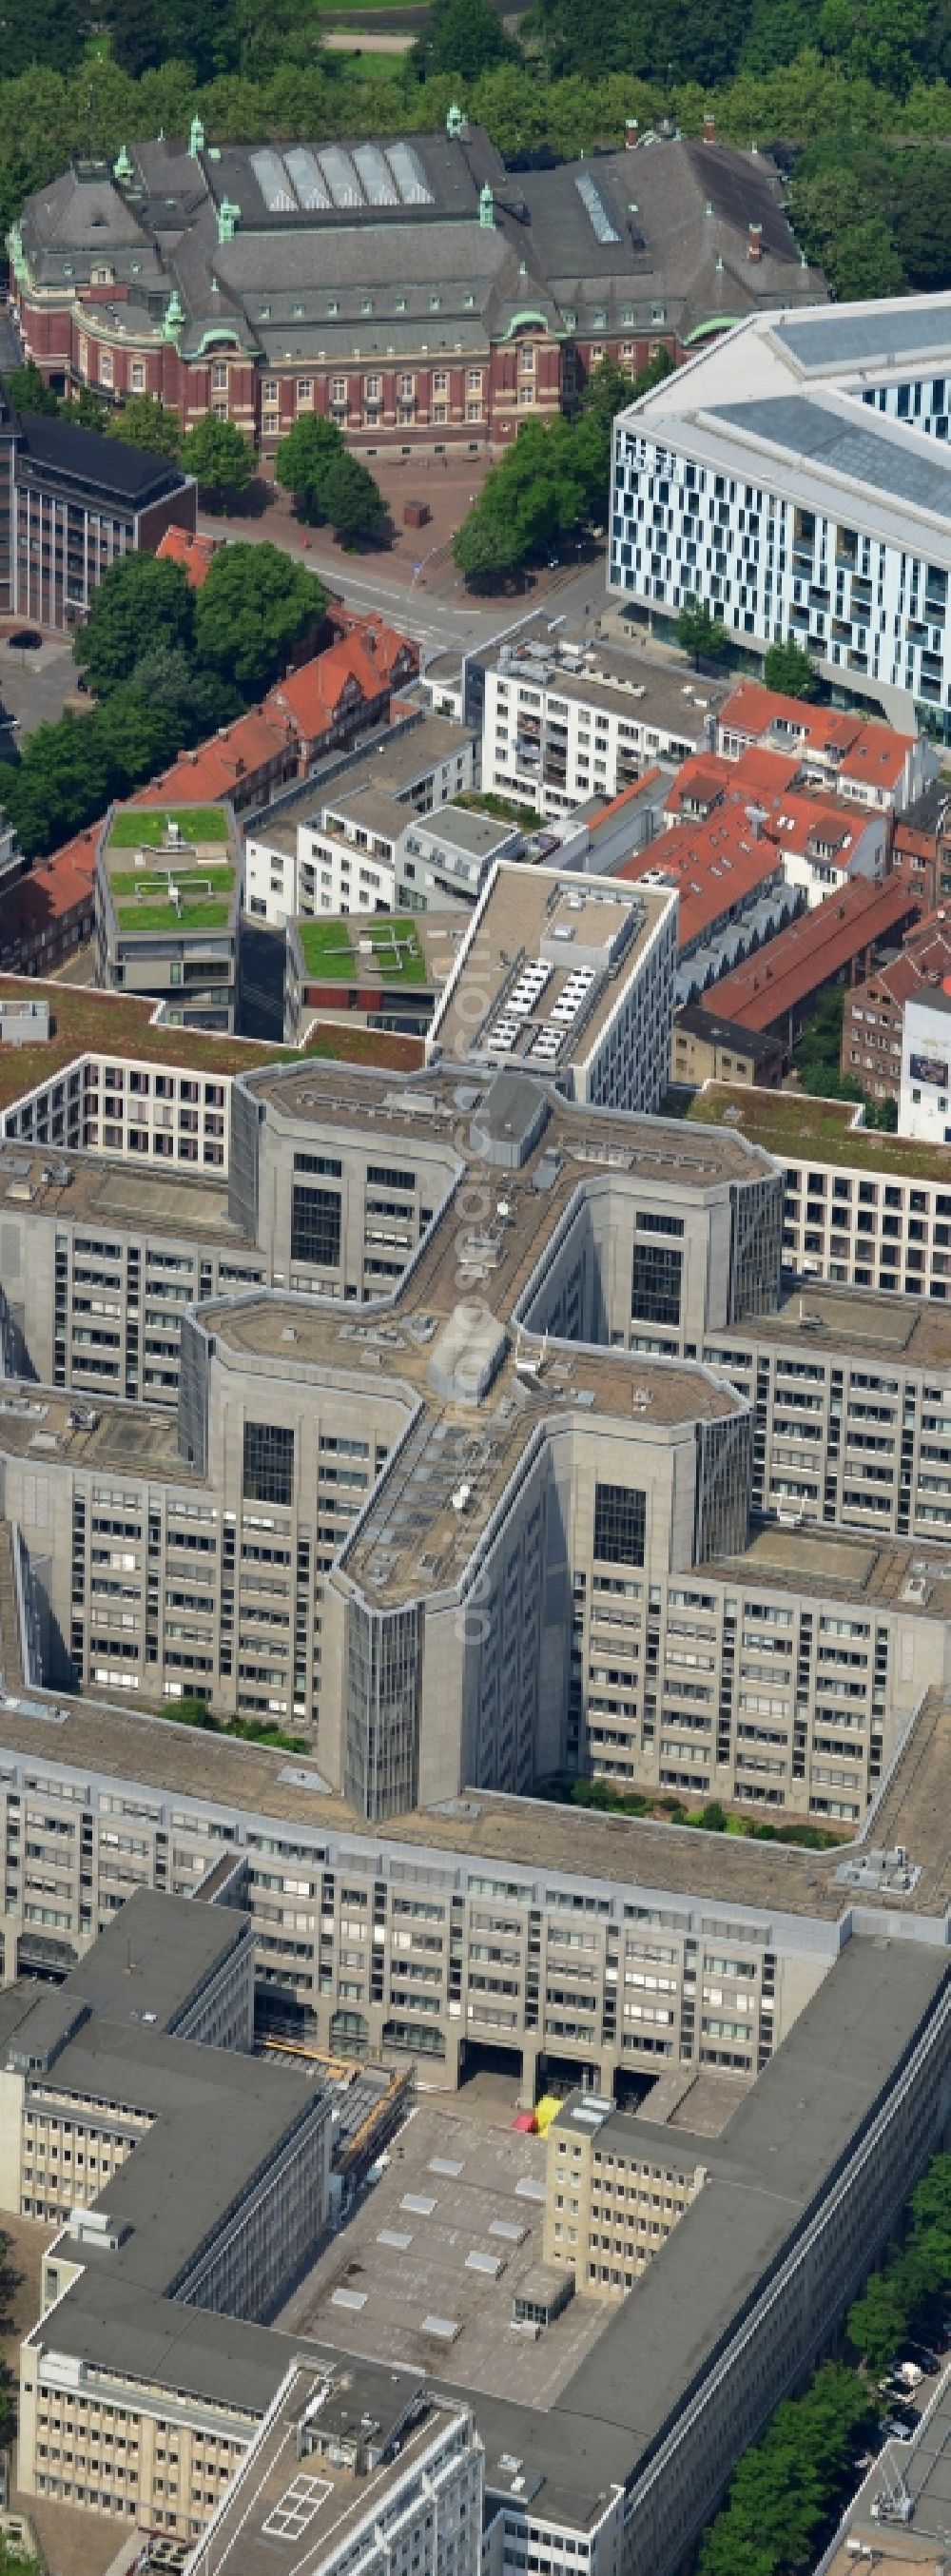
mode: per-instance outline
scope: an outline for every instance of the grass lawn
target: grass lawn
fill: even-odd
[[[127,936],[149,932],[174,933],[227,928],[231,909],[229,901],[199,898],[175,908],[167,900],[145,901],[135,904],[123,904],[117,908],[119,932]]]
[[[820,1098],[797,1092],[773,1092],[720,1085],[697,1095],[686,1114],[691,1122],[736,1126],[745,1137],[773,1153],[780,1162],[810,1159],[873,1172],[947,1180],[951,1188],[951,1150],[903,1139],[881,1131],[850,1127],[856,1104]]]
[[[109,849],[159,847],[163,842],[169,821],[176,823],[183,839],[190,842],[227,841],[227,819],[221,808],[212,804],[192,808],[141,808],[122,811],[116,816],[109,838]]]
[[[427,981],[426,964],[416,928],[410,916],[378,917],[360,921],[352,933],[342,921],[298,921],[297,926],[306,973],[332,980],[357,981],[370,962],[359,956],[356,943],[367,938],[374,949],[376,967],[387,985],[421,985]]]
[[[177,881],[181,898],[177,906],[163,890],[163,879],[154,879],[146,872],[129,871],[113,872],[111,880],[120,931],[127,934],[136,932],[210,929],[227,926],[230,916],[235,877],[231,867],[201,868],[185,870]],[[188,891],[192,878],[197,888],[193,896]]]

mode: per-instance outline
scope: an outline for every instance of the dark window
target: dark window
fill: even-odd
[[[643,1491],[613,1484],[597,1483],[595,1493],[594,1558],[602,1562],[642,1566],[644,1562],[645,1518],[645,1495]]]
[[[291,1258],[327,1268],[339,1267],[341,1235],[341,1205],[340,1192],[295,1183],[292,1196]]]
[[[638,1211],[636,1218],[636,1229],[640,1232],[646,1232],[673,1237],[682,1237],[684,1232],[684,1220],[668,1214],[645,1211]]]
[[[342,1177],[342,1163],[340,1159],[303,1152],[294,1152],[294,1171],[337,1178]]]
[[[294,1431],[277,1425],[247,1422],[244,1429],[243,1495],[245,1500],[256,1500],[290,1506],[293,1499],[294,1462]]]
[[[632,1319],[676,1326],[680,1323],[682,1250],[650,1242],[636,1242],[634,1249],[631,1308]]]
[[[367,1182],[374,1185],[411,1192],[416,1189],[416,1176],[414,1172],[396,1167],[369,1165],[367,1172]]]

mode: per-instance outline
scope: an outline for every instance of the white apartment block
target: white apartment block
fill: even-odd
[[[427,713],[387,728],[392,738],[329,764],[333,779],[312,778],[307,787],[256,819],[245,838],[242,906],[249,915],[281,928],[298,913],[392,909],[396,898],[398,855],[404,832],[474,786],[476,735],[473,729]]]
[[[614,799],[659,761],[678,762],[712,744],[716,713],[724,694],[712,681],[690,680],[604,646],[565,643],[540,620],[536,628],[501,645],[478,663],[483,685],[482,784],[485,790],[517,798],[548,820],[559,819],[595,797]]]
[[[951,740],[951,655],[947,627],[951,542],[951,477],[946,390],[951,378],[951,298],[947,294],[749,318],[619,417],[615,429],[608,583],[612,593],[670,621],[690,597],[700,597],[741,641],[761,650],[790,633],[809,649],[827,679],[842,678],[912,732],[921,724]]]
[[[606,878],[503,863],[494,868],[458,951],[427,1037],[427,1058],[437,1063],[444,1055],[474,1070],[547,1073],[573,1100],[603,1107],[654,1113],[669,1083],[677,928],[677,895],[670,887],[647,888]]]
[[[898,1127],[903,1137],[944,1147],[951,1145],[951,997],[939,986],[908,998],[903,1015],[900,1095]]]

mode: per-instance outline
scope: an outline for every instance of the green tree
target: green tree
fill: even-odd
[[[457,566],[467,579],[479,585],[489,584],[513,572],[521,561],[518,530],[506,511],[503,496],[488,491],[491,474],[479,501],[467,514],[453,540],[453,555]]]
[[[660,348],[645,368],[633,377],[609,358],[601,361],[592,371],[581,397],[578,417],[574,425],[573,462],[583,481],[587,514],[597,523],[607,517],[614,423],[618,413],[643,396],[671,372],[674,364],[666,349]]]
[[[838,297],[843,301],[857,301],[895,295],[903,291],[905,281],[903,267],[889,224],[880,215],[870,215],[860,223],[847,227],[839,238],[831,274]]]
[[[118,560],[109,567],[92,597],[87,618],[75,635],[72,654],[100,698],[124,682],[144,651],[160,646],[191,650],[195,628],[195,601],[181,565],[137,551]]]
[[[317,524],[326,514],[324,491],[328,476],[346,450],[342,433],[335,422],[318,414],[302,414],[278,446],[275,468],[276,481],[293,496],[298,516],[309,524]]]
[[[121,408],[109,417],[107,435],[177,462],[181,437],[178,413],[146,394],[129,397]]]
[[[908,2329],[909,2319],[907,2305],[896,2283],[886,2272],[871,2275],[860,2298],[849,2308],[846,2319],[848,2339],[858,2358],[873,2375],[880,2373],[888,2363]]]
[[[116,689],[89,721],[95,722],[110,768],[109,795],[123,797],[172,762],[182,744],[178,721],[169,709],[151,701],[132,685]]]
[[[946,151],[911,151],[893,155],[891,192],[893,240],[907,283],[918,291],[938,291],[951,283],[951,163]]]
[[[105,431],[109,417],[105,403],[88,385],[82,384],[74,397],[67,396],[60,399],[57,406],[60,418],[69,426],[80,427],[100,434]]]
[[[215,554],[195,606],[196,657],[208,670],[234,682],[248,700],[258,697],[283,673],[294,647],[316,629],[325,609],[326,595],[312,573],[268,542],[225,545]]]
[[[236,425],[207,413],[186,435],[181,446],[181,461],[185,471],[194,476],[206,505],[229,512],[247,492],[255,474],[255,460],[253,448]]]
[[[707,603],[692,597],[685,601],[678,615],[676,634],[679,646],[691,655],[695,670],[700,670],[702,660],[720,660],[726,651],[728,640],[723,623],[714,617]]]
[[[389,525],[388,509],[380,490],[368,468],[349,451],[344,450],[328,469],[324,478],[322,496],[325,513],[337,536],[344,545],[379,544]]]
[[[808,651],[790,634],[784,642],[772,644],[766,654],[764,664],[764,678],[767,687],[780,693],[805,700],[815,699],[819,693],[820,682]]]
[[[476,80],[482,72],[503,62],[521,61],[521,49],[504,30],[501,17],[487,0],[432,0],[425,26],[412,51],[411,64],[420,79],[445,72],[468,84]]]
[[[43,414],[55,416],[58,410],[57,397],[45,383],[39,370],[31,357],[23,366],[10,369],[5,379],[7,395],[15,411],[21,414]]]
[[[39,726],[27,739],[19,764],[3,769],[1,798],[27,858],[45,855],[103,812],[109,800],[111,774],[109,757],[93,713],[80,719],[68,714],[55,723]]]
[[[174,719],[180,746],[191,746],[234,720],[242,711],[244,701],[231,680],[209,670],[198,668],[185,648],[158,644],[147,650],[136,662],[130,674],[130,685],[155,706],[165,708]]]

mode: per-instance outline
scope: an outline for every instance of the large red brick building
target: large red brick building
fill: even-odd
[[[767,158],[670,133],[641,138],[632,124],[626,149],[544,171],[509,174],[485,133],[451,110],[445,132],[391,141],[210,147],[196,118],[187,144],[163,139],[121,151],[115,164],[81,159],[28,201],[10,240],[13,299],[25,348],[57,392],[92,386],[108,404],[147,393],[176,408],[186,427],[209,411],[231,420],[267,452],[305,412],[330,414],[362,453],[500,449],[524,419],[571,409],[590,370],[607,354],[634,372],[662,347],[675,358],[754,308],[813,304],[825,294],[821,277],[804,266],[781,205],[778,175]]]

